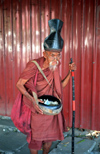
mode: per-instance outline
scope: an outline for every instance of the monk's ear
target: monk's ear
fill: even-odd
[[[44,58],[47,58],[46,51],[44,51],[43,54]]]

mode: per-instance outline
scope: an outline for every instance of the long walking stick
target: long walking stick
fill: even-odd
[[[75,120],[75,88],[74,75],[74,71],[73,69],[71,73],[72,77],[72,110],[73,108],[72,117],[72,154],[74,154],[74,134]],[[71,64],[73,62],[71,57]]]

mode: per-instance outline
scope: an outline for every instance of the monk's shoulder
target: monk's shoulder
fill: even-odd
[[[33,62],[36,61],[41,67],[41,65],[43,62],[44,58],[42,57],[41,57],[37,59],[31,59],[26,65],[26,67],[31,68],[36,68],[37,67],[35,63]]]
[[[38,61],[35,59],[33,59],[29,61],[26,65],[26,67],[28,67],[32,68],[36,66],[33,61]]]

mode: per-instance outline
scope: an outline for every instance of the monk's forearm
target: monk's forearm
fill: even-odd
[[[32,96],[33,95],[32,97],[26,90],[24,86],[25,84],[28,80],[20,79],[19,79],[16,85],[19,91],[29,99],[33,104],[34,108],[38,113],[43,114],[43,111],[39,108],[37,104],[38,100],[37,95],[35,92],[32,92]]]
[[[34,98],[28,93],[23,85],[17,85],[19,84],[16,85],[19,91],[28,98],[31,102],[35,102]]]
[[[71,72],[70,70],[68,74],[62,81],[62,86],[63,88],[67,86],[66,85],[68,84],[71,74]]]
[[[35,103],[34,97],[32,97],[27,91],[23,94],[33,103]]]

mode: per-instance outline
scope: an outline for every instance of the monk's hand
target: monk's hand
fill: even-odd
[[[38,102],[43,103],[45,102],[40,99],[37,100],[39,101]]]
[[[71,72],[73,69],[75,71],[77,68],[75,63],[74,62],[70,64],[69,65],[69,71]]]
[[[37,113],[42,114],[43,114],[43,112],[39,107],[36,102],[33,102],[34,109],[35,109]]]

